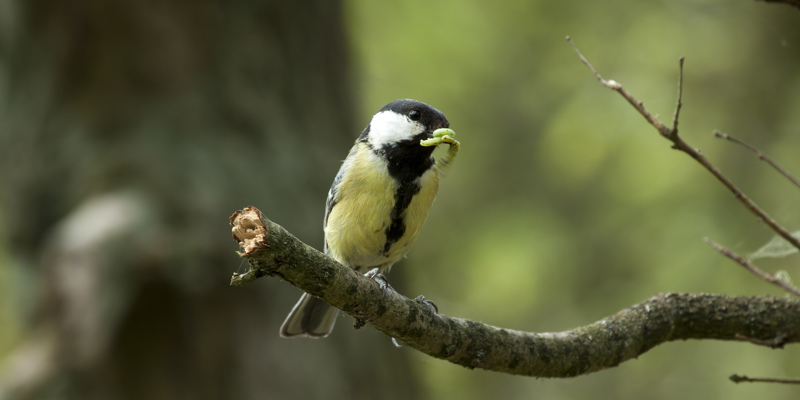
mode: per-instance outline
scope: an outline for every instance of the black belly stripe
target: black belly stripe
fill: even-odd
[[[391,246],[402,238],[406,230],[405,219],[405,213],[415,195],[419,193],[421,189],[419,180],[406,183],[401,183],[395,192],[395,203],[391,213],[391,219],[390,226],[385,230],[386,240],[383,251],[383,255],[388,255]]]
[[[385,231],[386,240],[382,253],[387,256],[392,246],[402,238],[406,231],[405,220],[405,213],[413,198],[421,190],[420,179],[423,174],[434,166],[434,160],[431,156],[433,152],[433,147],[424,147],[419,145],[419,141],[424,135],[399,142],[377,149],[373,148],[376,154],[386,160],[388,173],[395,181],[396,187],[394,195],[395,201],[390,217],[390,225]]]

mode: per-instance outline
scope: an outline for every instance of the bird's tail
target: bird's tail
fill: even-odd
[[[282,325],[280,331],[280,335],[284,337],[305,336],[315,338],[320,338],[325,337],[330,334],[333,328],[338,314],[338,310],[324,301],[308,294],[305,292],[298,302],[294,307]]]

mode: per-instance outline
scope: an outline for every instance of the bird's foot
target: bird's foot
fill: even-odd
[[[437,314],[439,313],[438,308],[435,303],[431,300],[426,300],[424,295],[420,295],[415,298],[415,302],[426,305],[432,313]]]
[[[366,324],[366,320],[356,318],[354,322],[353,327],[356,331],[357,330],[365,326]]]
[[[377,283],[382,291],[382,299],[385,298],[386,293],[390,290],[395,291],[388,282],[385,276],[381,273],[379,268],[374,268],[363,275],[366,277],[371,279]],[[357,330],[361,328],[366,325],[366,320],[359,319],[355,319],[353,327]]]
[[[438,308],[433,301],[424,299],[426,298],[422,295],[420,295],[415,298],[415,301],[418,303],[423,304],[428,307],[431,312],[438,315]],[[398,348],[403,347],[403,344],[396,338],[392,337],[391,339],[393,344]]]
[[[379,268],[375,268],[365,273],[367,274],[363,275],[369,278],[378,283],[379,287],[382,291],[382,299],[384,298],[388,290],[395,291],[389,284],[385,276],[381,273]]]

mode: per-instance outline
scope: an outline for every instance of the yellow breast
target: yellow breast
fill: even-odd
[[[386,251],[386,231],[391,223],[391,213],[395,203],[396,182],[388,173],[385,160],[366,148],[359,151],[358,146],[367,146],[359,143],[352,151],[347,161],[346,171],[338,187],[337,202],[328,215],[327,223],[325,227],[325,239],[332,258],[344,264],[363,271],[377,267],[383,269],[390,267],[407,253],[421,230],[438,189],[438,173],[433,167],[424,173],[419,180],[420,190],[412,199],[409,205],[402,215],[406,232]]]

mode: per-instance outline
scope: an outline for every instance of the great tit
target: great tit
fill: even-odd
[[[422,102],[409,99],[391,101],[378,111],[354,144],[334,180],[327,197],[324,221],[324,253],[340,263],[362,273],[367,271],[380,272],[387,270],[407,253],[420,232],[436,195],[439,183],[439,171],[453,160],[459,148],[447,119],[440,111]],[[319,298],[304,293],[284,322],[280,330],[281,337],[304,336],[318,338],[327,336],[333,329],[338,310]],[[432,156],[435,146],[442,143],[450,144],[448,152],[441,160],[435,160]]]

